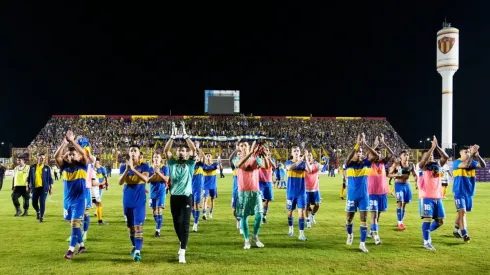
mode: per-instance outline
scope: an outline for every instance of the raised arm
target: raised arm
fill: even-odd
[[[440,161],[440,165],[441,167],[445,165],[446,164],[448,159],[449,159],[449,156],[447,154],[441,147],[437,146],[435,150],[436,150],[441,157]]]
[[[308,160],[308,151],[305,149],[304,148],[303,157],[305,164],[305,170],[309,173],[313,172],[312,171],[312,168],[310,162]]]
[[[346,161],[346,165],[348,165],[351,161],[354,156],[355,153],[359,150],[361,143],[361,137],[359,134],[357,137],[356,143],[353,149],[349,155],[347,157]]]
[[[362,133],[362,141],[364,146],[371,154],[370,153],[371,157],[368,160],[371,162],[376,160],[377,152],[367,144],[366,140],[365,135],[366,134]],[[379,143],[378,137],[376,137],[374,146],[376,149]]]
[[[235,144],[235,148],[233,152],[231,154],[229,160],[231,164],[233,160],[239,150],[239,144],[241,140],[242,139],[238,139],[238,140]]]
[[[183,136],[189,149],[191,152],[190,156],[194,157],[197,156],[197,152],[195,144],[192,141],[186,133],[185,127],[185,123],[183,120],[181,123],[182,128]]]
[[[169,177],[170,176],[167,176],[161,173],[160,169],[161,168],[157,167],[152,168],[154,169],[154,174],[151,176],[149,181],[151,181],[151,179],[157,176],[158,176],[166,183],[168,183]],[[168,172],[167,173],[168,175]]]
[[[72,131],[68,130],[70,131],[67,131],[65,138],[75,149],[82,157],[80,160],[81,163],[85,165],[90,162],[89,161],[88,157],[85,153],[82,147],[75,141],[75,137]]]
[[[237,168],[242,168],[242,167],[246,162],[252,155],[253,154],[257,152],[258,148],[259,147],[255,145],[255,142],[254,142],[250,151],[239,160],[237,164]]]
[[[174,139],[175,139],[176,129],[175,124],[176,123],[172,122],[172,126],[170,139],[167,142],[164,148],[164,154],[167,160],[169,160],[172,158],[172,154],[170,151],[173,145]]]
[[[140,172],[136,169],[135,168],[133,163],[131,162],[130,168],[133,173],[146,183],[148,183],[149,179],[149,175],[148,171]]]
[[[391,148],[387,145],[385,141],[384,135],[385,134],[381,133],[381,142],[385,147],[387,149],[387,153],[384,159],[383,160],[384,163],[387,163],[393,159],[394,153]]]
[[[415,180],[415,182],[418,182],[419,175],[417,175],[417,173],[415,171],[415,163],[414,165],[413,163],[411,172]]]
[[[200,149],[200,145],[199,141],[197,141],[194,143],[196,148],[197,154],[198,154],[201,161],[203,160],[205,156],[204,152]]]
[[[428,152],[422,156],[421,160],[418,165],[420,169],[424,169],[425,166],[430,157],[433,153],[437,146],[437,140],[435,136],[433,138],[432,145]]]
[[[119,179],[119,185],[123,185],[125,182],[127,175],[128,177],[129,169],[129,162],[130,164],[130,161],[132,166],[132,161],[130,157],[126,160],[125,168],[124,172],[121,175]]]
[[[68,140],[67,142],[66,138],[63,138],[62,144],[59,147],[56,151],[54,156],[55,158],[55,160],[59,168],[60,168],[63,166],[64,162],[63,156],[63,152],[67,146],[68,144]]]
[[[277,169],[277,165],[276,164],[269,155],[268,157],[270,165],[271,168],[272,166],[272,169]]]
[[[478,161],[477,168],[486,168],[486,163],[483,158],[479,155],[479,145],[473,145],[471,148],[472,160]]]
[[[259,167],[267,169],[271,167],[271,162],[270,158],[265,155],[261,155],[260,157],[264,160],[261,164],[261,166]]]

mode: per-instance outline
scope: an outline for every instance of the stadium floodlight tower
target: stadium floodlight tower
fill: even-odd
[[[452,149],[453,106],[453,77],[459,66],[459,30],[451,26],[451,24],[444,21],[442,29],[437,32],[437,70],[442,78],[442,130],[441,141],[442,149]]]

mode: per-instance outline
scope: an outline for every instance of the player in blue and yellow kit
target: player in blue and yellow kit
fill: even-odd
[[[306,149],[305,149],[302,156],[299,146],[293,146],[291,154],[293,159],[286,161],[286,167],[288,179],[287,182],[287,199],[288,221],[289,229],[288,236],[294,236],[293,219],[292,215],[294,210],[298,207],[298,221],[300,233],[298,239],[304,241],[308,239],[304,236],[305,218],[306,196],[305,175],[305,171],[311,172],[311,167],[309,162],[305,161],[305,157],[309,155]]]
[[[107,177],[107,173],[105,167],[101,166],[99,158],[96,158],[94,169],[96,179],[92,187],[92,201],[96,206],[96,215],[98,219],[98,225],[104,225],[108,224],[104,222],[102,213],[103,207],[101,200],[102,200],[102,189],[107,188],[108,184]]]
[[[469,242],[471,238],[468,234],[466,219],[466,213],[472,211],[472,203],[476,188],[476,174],[475,170],[478,168],[485,168],[486,164],[479,154],[478,150],[480,146],[476,145],[472,145],[469,150],[465,148],[460,150],[460,155],[461,157],[453,162],[453,174],[454,178],[453,189],[455,203],[458,214],[455,223],[454,236],[458,238],[463,238],[465,242]]]
[[[279,184],[278,188],[286,188],[286,182],[287,172],[284,165],[281,163],[279,163],[277,168],[279,177]]]
[[[323,165],[321,171],[322,173],[327,172],[329,163],[329,160],[326,156],[322,154],[321,159],[321,160],[320,164]]]
[[[368,252],[365,243],[367,236],[367,212],[369,209],[368,178],[371,166],[371,163],[377,155],[377,152],[366,144],[364,132],[362,136],[358,136],[356,144],[354,148],[347,158],[346,163],[347,193],[346,208],[346,228],[348,235],[346,243],[348,245],[352,245],[354,236],[353,233],[353,220],[358,208],[359,209],[360,215],[360,244],[359,249],[363,252]],[[370,159],[366,158],[361,158],[360,149],[361,145],[364,145],[370,153],[369,155]]]
[[[216,172],[219,167],[219,163],[217,162],[212,163],[212,155],[208,153],[205,156],[204,163],[202,166],[204,178],[204,200],[203,219],[206,220],[208,215],[206,214],[208,202],[208,197],[209,195],[211,204],[210,209],[209,218],[212,218],[213,211],[215,204],[215,198],[217,198],[217,183]]]
[[[204,180],[203,169],[202,170],[204,156],[201,151],[197,148],[198,144],[196,141],[196,149],[201,153],[195,157],[196,163],[194,168],[194,172],[192,180],[193,207],[192,213],[194,220],[193,228],[193,232],[198,232],[198,226],[200,214],[199,206],[201,202],[202,197],[202,193]]]
[[[164,218],[162,212],[165,207],[165,202],[167,185],[169,178],[169,171],[167,166],[162,163],[162,157],[160,151],[155,151],[152,157],[153,163],[152,167],[149,168],[150,195],[154,219],[156,223],[155,237],[160,237],[160,230],[163,223]]]
[[[133,246],[130,254],[132,255],[134,261],[141,261],[141,252],[143,241],[143,226],[146,215],[146,188],[145,184],[149,181],[149,174],[150,166],[145,162],[141,162],[140,157],[140,150],[138,145],[132,145],[129,149],[129,156],[125,164],[120,167],[120,173],[119,186],[124,184],[123,193],[123,203],[124,213],[127,218],[127,226],[129,230],[131,242]]]
[[[88,158],[81,146],[74,140],[74,136],[72,132],[68,130],[62,144],[55,153],[55,159],[58,166],[59,166],[64,186],[64,219],[70,221],[72,227],[70,244],[67,252],[64,257],[66,259],[72,259],[75,247],[79,243],[79,248],[76,254],[85,253],[85,247],[82,238],[81,226],[84,215],[86,202],[85,194],[86,190],[86,183]],[[63,155],[64,150],[69,146],[67,145],[72,145],[68,149],[67,153]]]
[[[108,190],[109,183],[107,177],[107,171],[105,167],[101,165],[100,160],[99,158],[96,158],[95,168],[96,174],[96,179],[97,177],[99,184],[100,182],[99,189],[99,195],[102,200],[103,189]]]

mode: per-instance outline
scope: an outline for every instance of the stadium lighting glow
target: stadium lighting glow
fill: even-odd
[[[428,141],[430,141],[430,138],[425,139]]]

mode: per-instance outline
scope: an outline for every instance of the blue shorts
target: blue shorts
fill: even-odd
[[[86,206],[85,204],[85,209],[93,208],[92,207],[92,200],[91,191],[90,189],[86,189],[85,198]]]
[[[349,212],[357,212],[358,208],[360,212],[361,211],[368,211],[369,209],[369,196],[366,194],[365,196],[358,198],[354,199],[350,199],[349,196],[347,197],[346,206],[346,211]]]
[[[151,200],[151,208],[156,208],[158,207],[165,208],[165,205],[166,193],[163,191],[158,194],[153,195],[152,193]]]
[[[84,218],[85,208],[86,203],[86,199],[87,198],[83,197],[82,198],[75,201],[73,201],[64,204],[64,211],[63,215],[65,220],[79,219],[80,220]]]
[[[411,202],[412,198],[412,194],[411,187],[409,183],[399,183],[395,182],[395,192],[397,201],[400,201],[404,203],[408,203]]]
[[[213,198],[217,198],[217,190],[215,189],[207,189],[205,190],[204,191],[204,197],[207,198],[209,196]]]
[[[260,190],[263,202],[264,201],[271,201],[273,200],[273,196],[272,183],[270,182],[259,182]]]
[[[202,189],[198,189],[197,191],[197,189],[193,191],[193,203],[201,203],[202,193]]]
[[[287,198],[287,203],[286,208],[288,211],[292,211],[296,209],[296,208],[300,209],[304,209],[306,206],[306,195],[301,195],[303,196],[291,197]]]
[[[445,211],[443,203],[441,199],[435,199],[425,198],[423,199],[419,199],[419,208],[420,216],[423,218],[431,218],[435,219],[440,218],[445,218]]]
[[[309,204],[316,204],[321,202],[321,199],[319,191],[307,191],[306,194],[306,203]]]
[[[375,211],[382,212],[387,210],[388,206],[388,201],[386,193],[381,195],[369,195],[369,211]]]
[[[459,195],[454,197],[454,201],[456,206],[457,211],[464,209],[468,212],[471,212],[472,208],[472,205],[473,197],[468,195]]]
[[[233,190],[231,202],[231,206],[234,210],[236,207],[236,205],[238,197],[238,190]]]
[[[134,207],[128,208],[130,207],[124,207],[124,213],[127,218],[127,227],[138,226],[143,226],[146,215],[146,203],[138,207]]]

